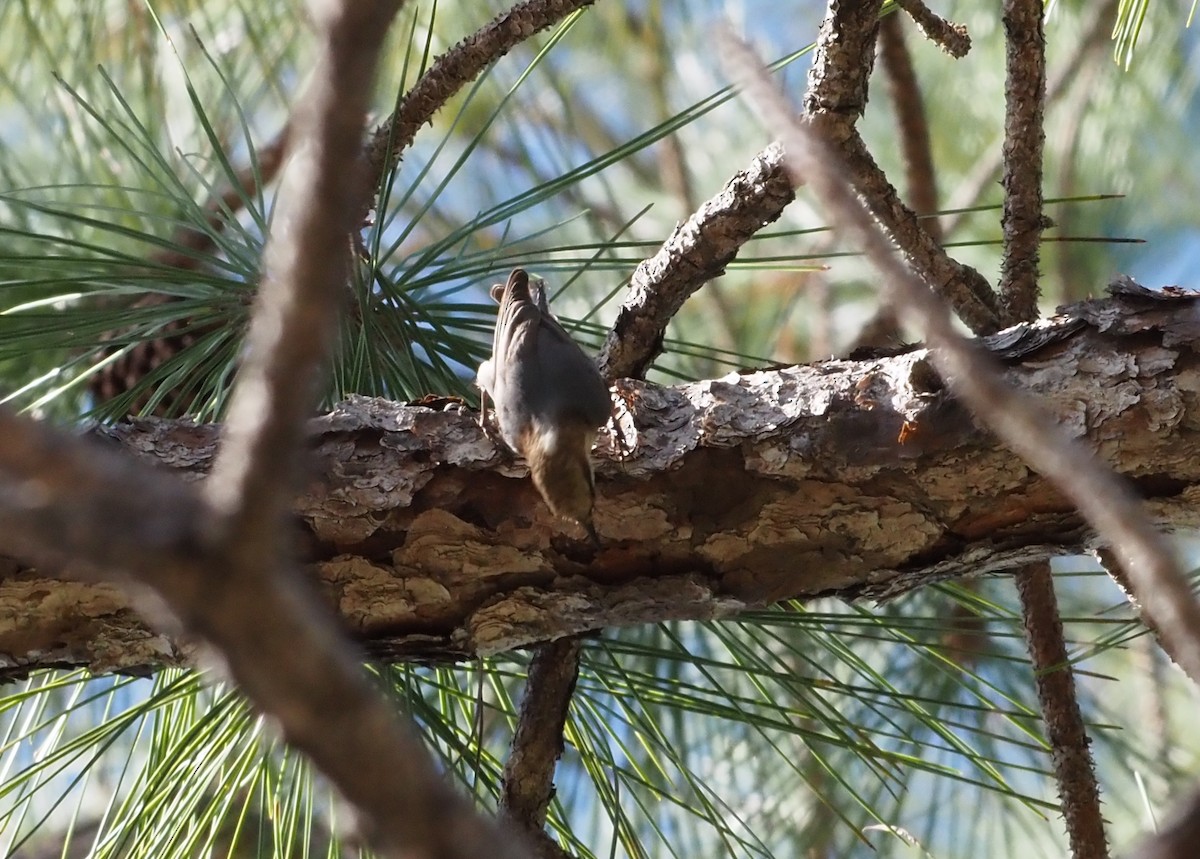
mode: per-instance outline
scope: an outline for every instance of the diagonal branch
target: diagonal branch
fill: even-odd
[[[0,525],[29,556],[66,563],[79,570],[118,569],[150,587],[189,632],[214,646],[247,697],[280,727],[290,743],[307,753],[362,814],[366,836],[389,856],[459,857],[487,852],[517,859],[524,843],[501,835],[448,786],[417,739],[402,728],[391,708],[367,680],[351,648],[283,548],[283,506],[291,499],[291,467],[312,401],[317,368],[329,340],[342,282],[344,243],[355,209],[353,185],[343,180],[359,159],[363,118],[383,37],[400,0],[332,0],[312,6],[321,34],[313,77],[293,116],[294,156],[286,171],[275,229],[268,246],[265,283],[254,319],[247,362],[235,393],[227,440],[209,479],[199,490],[120,455],[0,412]]]
[[[1073,857],[1077,859],[1108,859],[1108,850],[1100,804],[1100,796],[1084,720],[1077,700],[1075,683],[1065,644],[1049,562],[1028,565],[1016,574],[1015,581],[1020,600],[1030,660],[1035,672],[1035,684],[1053,760],[1063,816]]]
[[[727,37],[727,49],[768,127],[783,134],[790,164],[810,183],[838,225],[860,243],[892,292],[892,304],[922,330],[939,372],[984,425],[1036,470],[1055,483],[1114,550],[1146,608],[1180,658],[1181,666],[1195,680],[1200,681],[1200,610],[1169,544],[1152,526],[1136,496],[1117,477],[1052,423],[1032,401],[1004,383],[987,357],[958,334],[945,307],[922,278],[896,258],[893,248],[840,172],[840,161],[809,128],[798,121],[784,98],[774,90],[751,50]]]
[[[791,182],[782,167],[782,150],[771,145],[755,156],[748,168],[735,174],[723,189],[674,230],[655,255],[643,261],[634,271],[626,298],[596,360],[604,378],[643,378],[656,356],[661,353],[665,327],[689,297],[711,279],[723,273],[745,243],[767,224],[776,221],[795,196]]]
[[[283,173],[279,197],[288,203],[280,209],[264,254],[264,274],[247,338],[247,357],[232,394],[225,443],[204,489],[210,502],[239,532],[249,547],[255,536],[275,533],[292,493],[291,476],[305,420],[313,409],[319,372],[331,344],[346,273],[345,235],[351,231],[356,203],[353,178],[361,169],[361,138],[378,49],[399,0],[363,3],[360,9],[329,10],[331,28],[322,61],[290,120],[295,138],[294,153]],[[357,49],[344,41],[366,38]],[[261,545],[266,554],[277,551],[277,547]]]
[[[372,134],[366,152],[366,181],[363,186],[376,192],[385,173],[411,144],[421,126],[431,121],[433,116],[464,86],[472,81],[491,64],[532,35],[553,25],[572,13],[593,4],[596,0],[525,0],[498,16],[485,26],[442,54],[403,97],[393,113]]]
[[[764,226],[775,221],[795,196],[789,180],[780,167],[780,151],[770,146],[758,154],[748,169],[735,175],[725,187],[675,230],[656,254],[635,269],[627,296],[597,358],[605,378],[643,377],[661,349],[666,325],[690,295],[724,271],[745,243]],[[952,260],[920,226],[914,213],[905,207],[865,149],[852,126],[866,103],[880,3],[864,3],[835,3],[822,28],[817,57],[809,74],[808,110],[826,121],[832,138],[845,143],[847,159],[857,166],[859,188],[914,264],[945,289],[966,322],[977,332],[994,331],[998,326],[994,294],[979,273]]]
[[[578,675],[582,644],[578,636],[556,640],[539,648],[530,662],[525,689],[509,756],[505,766],[500,804],[501,813],[529,835],[534,844],[550,840],[544,831],[547,810],[554,794],[553,779],[556,765],[564,750],[563,733]]]

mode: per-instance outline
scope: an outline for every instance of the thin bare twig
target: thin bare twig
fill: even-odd
[[[1004,246],[1002,257],[1000,291],[1003,319],[1006,325],[1036,320],[1038,314],[1039,241],[1045,224],[1043,212],[1042,171],[1045,138],[1044,125],[1044,103],[1046,84],[1046,63],[1042,0],[1004,0],[1003,20],[1006,36],[1005,130],[1002,183],[1005,191],[1002,219]]]
[[[726,49],[766,125],[784,136],[789,165],[808,182],[842,230],[859,242],[891,291],[892,304],[922,331],[940,373],[981,422],[1033,468],[1048,478],[1065,494],[1116,553],[1148,611],[1179,656],[1181,666],[1195,680],[1200,680],[1200,611],[1170,545],[1152,526],[1138,500],[1112,472],[1100,466],[1094,456],[1056,427],[1033,402],[1004,383],[988,357],[955,331],[949,314],[928,283],[902,263],[849,184],[842,178],[843,162],[794,113],[783,97],[774,89],[749,47],[727,36]]]
[[[936,175],[933,163],[929,128],[922,94],[905,40],[902,16],[889,14],[880,23],[879,58],[886,75],[889,96],[893,107],[905,170],[905,183],[909,205],[918,215],[933,215],[939,209]],[[940,225],[936,217],[926,217],[921,223],[935,241],[941,241]]]
[[[505,766],[500,803],[501,813],[536,840],[545,837],[544,828],[547,810],[554,794],[553,779],[556,765],[564,750],[563,733],[578,673],[583,642],[577,636],[553,641],[539,648],[530,662],[525,689],[509,756]]]
[[[454,94],[481,74],[485,68],[534,34],[555,24],[573,12],[593,4],[596,0],[528,0],[515,5],[438,57],[400,101],[394,111],[373,133],[367,148],[366,182],[362,186],[376,192],[386,170],[398,160],[414,139],[419,128],[429,122]]]
[[[854,125],[867,103],[867,84],[873,63],[880,2],[860,3],[831,2],[818,37],[817,49],[804,102],[810,127],[841,155],[839,162],[848,166],[851,182],[894,243],[900,248],[910,266],[946,298],[960,318],[976,333],[991,333],[999,328],[999,314],[996,297],[988,283],[976,270],[951,258],[922,226],[915,213],[905,205],[871,155]]]
[[[1073,673],[1068,657],[1049,562],[1039,562],[1016,572],[1015,581],[1020,600],[1030,660],[1035,672],[1035,683],[1055,770],[1061,805],[1073,859],[1108,859],[1108,849],[1100,806],[1100,797],[1084,721],[1078,704]]]
[[[927,38],[931,40],[947,53],[956,58],[964,57],[969,51],[971,42],[965,26],[951,23],[932,12],[921,0],[897,0],[897,5],[908,13]]]
[[[1082,37],[1076,42],[1077,48],[1066,64],[1050,77],[1046,86],[1044,103],[1048,106],[1053,104],[1067,92],[1088,59],[1097,53],[1109,51],[1111,22],[1119,0],[1108,0],[1104,4],[1091,6],[1091,15]],[[947,209],[958,210],[969,208],[978,202],[987,190],[991,188],[999,177],[1003,162],[1003,148],[994,147],[979,159],[968,177],[956,185],[947,204]],[[946,235],[951,235],[961,226],[969,212],[946,215],[941,222]]]

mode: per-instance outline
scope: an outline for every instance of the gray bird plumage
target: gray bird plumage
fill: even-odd
[[[500,304],[491,358],[480,365],[476,380],[486,399],[489,395],[495,404],[496,419],[503,441],[528,460],[535,484],[553,512],[581,523],[592,533],[591,514],[594,494],[590,450],[598,428],[608,420],[612,410],[608,388],[594,364],[551,313],[542,284],[531,285],[527,272],[518,268],[511,273],[506,284],[493,286],[491,294]]]

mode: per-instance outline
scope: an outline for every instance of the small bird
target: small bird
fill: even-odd
[[[610,419],[612,407],[608,388],[594,364],[551,313],[542,283],[531,285],[527,271],[514,268],[505,285],[495,284],[490,296],[500,304],[491,358],[479,366],[476,383],[482,390],[481,426],[486,418],[488,395],[494,403],[497,423],[504,441],[527,460],[534,483],[553,514],[581,523],[595,544],[599,542],[592,520],[594,481],[590,453],[598,428]]]

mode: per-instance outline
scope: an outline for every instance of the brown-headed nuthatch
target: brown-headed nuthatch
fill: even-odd
[[[476,382],[482,390],[481,424],[486,416],[486,397],[493,399],[499,431],[505,442],[526,459],[535,485],[553,513],[580,523],[598,543],[592,520],[594,485],[590,451],[599,427],[610,418],[612,407],[608,389],[596,367],[549,310],[542,284],[531,285],[526,271],[515,268],[504,285],[493,285],[491,295],[500,305],[495,331],[492,358],[480,364]]]

